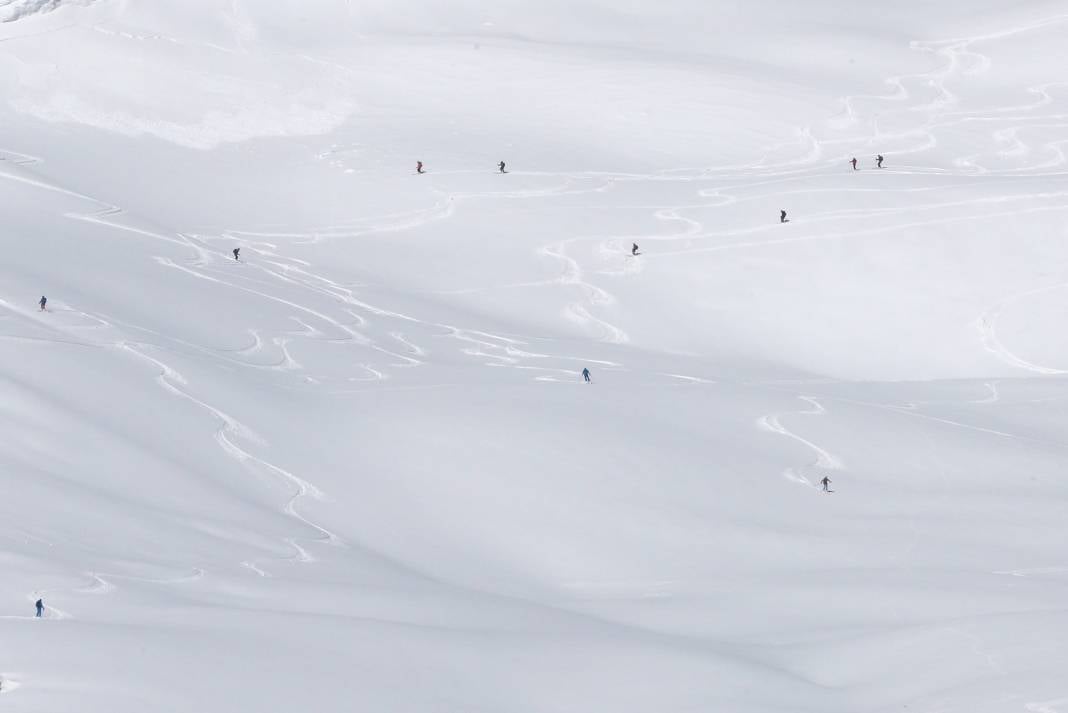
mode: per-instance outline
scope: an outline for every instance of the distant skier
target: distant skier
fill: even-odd
[[[883,165],[884,158],[882,155],[878,155],[876,160],[877,162],[877,167],[882,169]]]
[[[498,165],[499,171],[499,172],[503,174],[507,172],[506,169],[506,165],[504,161],[500,161]]]
[[[858,170],[857,167],[857,158],[853,157],[850,162],[852,165],[854,171]]]
[[[39,301],[40,312],[41,311],[45,311],[46,309],[47,300],[46,296],[42,296]]]
[[[823,492],[830,492],[829,486],[832,481],[825,475],[820,482],[822,484],[822,488]]]
[[[636,256],[640,254],[639,251],[639,247],[637,243],[633,243],[632,246],[632,255]]]
[[[584,368],[582,372],[582,375],[586,383],[590,383],[591,379],[590,373],[588,368]]]
[[[783,223],[788,222],[787,219],[787,213],[785,210],[781,210],[780,213],[780,222]]]
[[[36,611],[36,618],[41,618],[43,615],[44,606],[43,604],[43,600],[39,598],[35,603]]]
[[[239,261],[239,259],[240,247],[232,249],[233,254],[235,261]]]
[[[417,173],[420,174],[424,174],[423,163],[422,161],[417,161]]]

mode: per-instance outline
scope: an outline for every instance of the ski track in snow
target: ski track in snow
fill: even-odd
[[[128,341],[119,341],[112,345],[150,363],[161,370],[156,382],[168,392],[192,402],[216,418],[222,425],[216,436],[216,442],[229,455],[239,462],[272,475],[292,485],[295,489],[281,508],[285,514],[319,533],[315,541],[335,545],[343,544],[335,534],[311,521],[298,512],[297,505],[305,497],[321,499],[323,494],[307,481],[276,465],[256,456],[236,444],[238,438],[263,443],[253,431],[224,412],[197,398],[183,388],[188,383],[178,372],[160,360],[150,356]],[[194,254],[194,264],[204,265],[218,260],[219,256],[206,249],[192,237],[183,235],[173,237],[126,224],[114,219],[125,213],[120,206],[105,204],[103,208],[89,213],[66,213],[68,218],[97,224],[190,249]],[[103,203],[91,196],[66,189],[32,177],[4,172],[0,177],[96,204]],[[287,352],[285,338],[277,338],[272,341],[281,352],[282,360],[271,368],[294,370],[301,368]],[[292,536],[283,539],[294,551],[294,559],[301,562],[312,562],[316,559]],[[293,303],[286,303],[295,308],[310,313],[333,325],[353,338],[357,335],[330,317]],[[23,167],[41,163],[39,158],[4,150],[4,154],[18,156],[14,164]],[[179,266],[166,258],[156,258],[160,264],[176,267],[204,279],[218,281],[191,268]],[[95,328],[105,329],[114,325],[109,320],[83,312],[79,312],[92,320]],[[255,343],[247,351],[262,348],[262,340],[257,332],[251,331]],[[69,614],[49,606],[54,618],[69,618]],[[256,292],[265,299],[280,299],[267,294]]]
[[[1004,309],[1014,303],[1027,297],[1068,288],[1067,283],[1023,291],[1008,298],[989,310],[978,318],[975,324],[980,336],[984,348],[1000,360],[1011,366],[1031,372],[1043,375],[1060,375],[1068,373],[1068,371],[1036,364],[1020,357],[1004,346],[997,334],[997,327],[998,321]]]
[[[826,410],[816,398],[809,396],[797,396],[801,400],[807,402],[812,408],[800,411],[769,414],[758,419],[757,424],[759,428],[788,438],[797,441],[815,453],[815,460],[801,468],[788,467],[783,471],[783,475],[787,480],[810,487],[815,488],[815,483],[804,474],[804,470],[816,469],[820,471],[841,470],[843,466],[839,458],[815,443],[787,429],[782,423],[782,418],[787,415],[826,415]]]
[[[251,561],[244,561],[240,563],[244,567],[255,573],[259,576],[264,578],[268,578],[272,576],[267,572]]]
[[[257,264],[256,268],[281,281],[327,297],[346,306],[361,329],[367,328],[371,319],[378,318],[416,325],[433,335],[443,334],[468,346],[461,346],[462,353],[476,357],[489,359],[488,365],[507,365],[519,368],[532,368],[520,363],[525,359],[553,359],[576,362],[577,357],[555,356],[531,352],[520,348],[526,344],[524,340],[422,319],[370,304],[356,296],[355,290],[310,270],[305,266],[285,265],[278,268]],[[395,360],[384,366],[396,368],[420,366],[423,362],[420,358],[427,354],[427,349],[413,341],[407,333],[396,330],[387,331],[390,339],[399,343],[406,353],[402,354],[382,346],[348,325],[343,324],[315,310],[313,315],[344,334],[343,339],[351,339],[370,344],[374,350],[384,354]],[[604,322],[608,342],[619,343],[626,337]],[[389,378],[386,374],[371,364],[360,365],[379,379]],[[582,309],[578,305],[576,313],[582,315]],[[236,285],[236,289],[249,290]],[[610,300],[606,293],[602,299]],[[351,310],[358,310],[364,314],[358,314]],[[589,320],[598,321],[591,316]]]
[[[582,298],[569,304],[564,313],[568,319],[582,326],[594,329],[601,340],[613,344],[626,344],[629,340],[628,335],[621,329],[593,315],[589,308],[601,308],[615,304],[615,298],[606,291],[585,280],[583,271],[578,261],[567,255],[566,248],[571,239],[552,245],[543,247],[541,251],[543,255],[556,259],[563,265],[563,271],[557,282],[561,285],[571,288],[577,288]]]
[[[89,573],[90,582],[88,586],[78,588],[76,591],[89,594],[106,594],[116,590],[115,586],[96,573]]]
[[[251,466],[252,470],[273,475],[294,488],[282,509],[287,515],[318,533],[313,541],[337,546],[345,544],[335,534],[304,516],[297,509],[297,505],[305,498],[322,499],[323,495],[313,484],[277,465],[255,455],[238,444],[238,439],[264,445],[262,438],[244,424],[223,411],[191,395],[186,389],[188,383],[182,375],[160,360],[148,355],[134,344],[123,342],[115,346],[161,370],[156,382],[168,392],[192,403],[207,412],[221,424],[214,438],[222,450],[243,465]],[[316,559],[293,537],[287,537],[284,541],[295,550],[295,559],[301,562],[312,562]]]
[[[993,574],[1011,576],[1021,578],[1025,578],[1037,576],[1048,575],[1063,574],[1068,573],[1068,566],[1051,566],[1049,567],[1027,568],[1019,569],[994,571]]]
[[[985,383],[985,387],[989,392],[986,397],[973,401],[974,404],[990,404],[1000,402],[1000,395],[997,381]]]

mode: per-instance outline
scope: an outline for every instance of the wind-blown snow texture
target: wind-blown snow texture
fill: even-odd
[[[93,2],[0,1],[0,135],[0,384],[0,699],[5,710],[30,712],[263,711],[519,712],[1064,713],[1068,710],[1067,330],[1068,262],[1068,18],[1062,2],[989,0],[675,2],[408,0],[100,0]]]

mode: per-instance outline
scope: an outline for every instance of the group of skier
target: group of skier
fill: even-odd
[[[880,154],[876,156],[876,164],[878,168],[882,169],[885,158]],[[789,222],[786,210],[780,210],[780,223],[784,223]],[[858,165],[858,161],[856,157],[852,157],[849,163],[851,164],[854,171],[859,170]]]
[[[423,162],[421,161],[417,161],[416,170],[416,174],[422,174],[426,173]],[[498,171],[502,174],[507,173],[506,167],[506,163],[502,159],[497,165]]]
[[[581,375],[586,383],[592,383],[589,368],[583,368]],[[826,475],[820,482],[824,492],[831,492],[829,488],[830,480]],[[36,603],[37,617],[41,617],[44,604],[39,598]],[[501,174],[507,173],[506,164],[502,159],[496,166]],[[39,301],[40,311],[46,311],[47,300],[46,296],[42,296]],[[421,175],[426,172],[422,161],[417,161],[416,172]],[[786,210],[780,210],[780,223],[789,222]],[[638,243],[632,243],[631,255],[636,256],[640,255]],[[240,247],[235,247],[232,252],[235,261],[240,261]],[[882,168],[884,160],[883,155],[877,155],[876,162],[878,168]],[[859,170],[857,166],[857,160],[854,156],[850,162],[854,170]]]
[[[426,173],[423,162],[417,160],[416,171],[419,175]],[[878,154],[875,159],[877,168],[882,168],[885,159],[883,155]],[[785,223],[789,222],[786,210],[780,210],[780,223]],[[859,170],[858,165],[858,159],[852,156],[850,163],[854,171]],[[503,160],[498,163],[499,172],[503,174],[507,172],[505,163]],[[632,244],[632,255],[639,255],[637,243]],[[234,255],[236,261],[238,258],[238,249],[234,249]]]
[[[417,160],[416,171],[419,175],[426,173],[423,162]],[[507,173],[506,164],[502,159],[497,165],[499,172],[503,174]],[[47,298],[43,295],[39,301],[40,311],[46,311]],[[784,223],[789,222],[786,210],[780,210],[780,223]],[[637,256],[641,254],[637,243],[633,243],[631,252],[632,256]],[[235,247],[232,252],[235,261],[240,261],[240,247]],[[876,156],[876,162],[878,169],[883,167],[884,158],[881,154]],[[854,156],[850,162],[854,170],[859,170],[857,166],[857,160]]]
[[[422,174],[426,173],[423,162],[421,161],[417,161],[416,168],[416,174]],[[497,165],[499,172],[503,174],[507,173],[505,161],[501,160]],[[878,168],[883,168],[884,157],[880,154],[876,156],[875,162]],[[859,170],[858,165],[858,160],[856,157],[852,157],[850,161],[853,170]],[[784,211],[780,222],[787,222],[785,218],[785,213]]]
[[[878,168],[882,168],[883,166],[884,157],[881,155],[877,155],[876,159],[876,163]],[[853,170],[858,170],[858,161],[856,157],[854,157],[850,160]]]

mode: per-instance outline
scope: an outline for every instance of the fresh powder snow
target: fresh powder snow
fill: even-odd
[[[705,0],[0,0],[0,475],[0,709],[22,713],[385,711],[392,713],[1068,713],[1068,43],[1064,0],[873,1]]]

